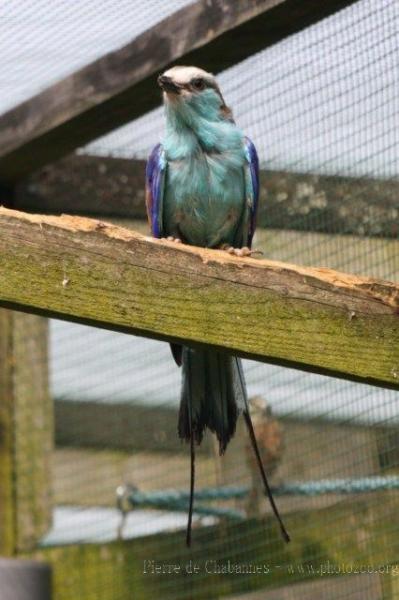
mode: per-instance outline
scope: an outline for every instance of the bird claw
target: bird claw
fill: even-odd
[[[165,240],[176,243],[183,243],[180,241],[182,240],[178,238],[174,238],[173,236],[169,236],[165,238],[161,238],[163,239],[167,239]]]
[[[241,257],[246,257],[251,256],[257,254],[263,254],[263,252],[258,250],[252,250],[246,246],[241,248],[234,248],[234,247],[227,244],[222,245],[222,250],[223,250],[229,253],[229,254]]]

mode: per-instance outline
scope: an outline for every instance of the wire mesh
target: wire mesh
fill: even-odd
[[[313,496],[285,496],[277,499],[294,541],[285,549],[262,493],[242,423],[224,458],[218,456],[213,440],[208,435],[198,455],[198,487],[248,486],[250,493],[243,499],[216,502],[215,506],[240,510],[246,518],[238,523],[212,516],[195,518],[194,545],[189,553],[184,546],[185,511],[137,507],[123,519],[115,501],[118,486],[133,485],[143,492],[189,488],[188,450],[175,439],[181,374],[173,362],[167,344],[51,320],[49,339],[50,393],[55,402],[56,448],[52,458],[53,524],[37,542],[37,551],[48,557],[57,548],[56,586],[58,598],[105,599],[149,598],[151,594],[164,599],[226,597],[281,599],[289,584],[296,598],[398,598],[397,490],[343,495],[338,492]],[[261,201],[264,219],[254,242],[270,259],[320,266],[397,281],[399,277],[398,129],[398,12],[396,0],[361,0],[350,7],[220,74],[218,81],[240,127],[254,140],[259,151],[266,189],[272,180],[278,182]],[[245,372],[253,408],[253,417],[272,484],[396,475],[399,470],[399,392],[245,360]],[[3,20],[7,34],[0,43],[5,68],[2,74],[3,110],[109,50],[118,47],[187,1],[159,2],[85,1],[74,4],[21,1],[2,3]],[[163,119],[161,107],[81,149],[79,153],[141,160],[162,137]],[[126,225],[145,232],[144,221],[125,221]],[[16,53],[14,40],[24,36],[29,42]]]
[[[72,3],[65,0],[38,0],[34,3],[30,0],[19,0],[18,4],[11,0],[4,0],[0,7],[0,24],[1,28],[0,49],[2,59],[0,113],[2,113],[106,53],[118,49],[171,13],[191,3],[194,0],[173,0],[167,3],[159,0],[148,0],[144,4],[136,1],[122,0],[102,0],[98,2],[87,0]]]

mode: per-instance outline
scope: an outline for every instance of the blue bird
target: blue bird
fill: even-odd
[[[211,248],[226,249],[229,253],[244,256],[251,255],[251,244],[254,233],[259,189],[258,158],[255,147],[236,125],[213,75],[196,67],[175,66],[159,76],[158,83],[162,90],[166,116],[166,134],[163,142],[154,148],[148,160],[146,171],[146,204],[152,235],[157,238],[166,238],[175,242]],[[214,350],[198,349],[172,344],[172,352],[177,364],[182,366],[182,383],[178,430],[179,436],[191,444],[191,477],[189,513],[186,543],[190,546],[195,472],[195,443],[200,444],[206,427],[215,433],[219,443],[220,455],[224,452],[235,431],[238,415],[242,411],[247,425],[266,491],[281,528],[285,541],[289,539],[271,494],[261,460],[250,416],[245,382],[240,359]]]

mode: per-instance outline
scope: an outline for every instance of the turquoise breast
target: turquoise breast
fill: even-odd
[[[245,206],[244,151],[237,147],[232,150],[224,152],[205,152],[197,148],[195,152],[179,160],[168,160],[165,185],[163,213],[163,222],[166,235],[180,238],[188,244],[216,248],[225,243],[232,245],[241,245],[239,228]]]

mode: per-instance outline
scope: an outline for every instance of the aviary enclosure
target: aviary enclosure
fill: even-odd
[[[249,600],[348,598],[367,600],[399,598],[399,307],[398,6],[396,0],[233,0],[145,2],[83,0],[78,3],[21,0],[0,6],[0,306],[0,548],[2,557],[39,560],[52,570],[52,583],[41,596],[55,600],[117,600],[238,598]],[[156,76],[171,64],[196,64],[216,74],[238,124],[257,144],[261,166],[261,195],[255,246],[263,251],[261,259],[225,258],[214,252],[149,239],[144,206],[144,167],[147,154],[162,135],[163,121]],[[193,547],[184,546],[190,454],[175,434],[181,376],[169,353],[168,340],[211,345],[243,356],[255,427],[262,455],[292,541],[285,546],[263,495],[242,422],[225,456],[220,459],[212,438],[208,436],[198,454],[198,475]],[[5,577],[12,564],[0,561],[0,598],[23,600],[38,593],[34,578],[27,596],[18,577]]]

